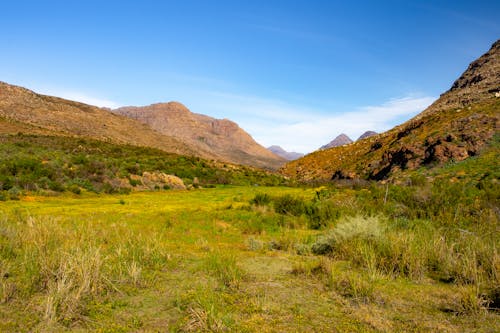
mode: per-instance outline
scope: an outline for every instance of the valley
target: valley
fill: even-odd
[[[373,185],[365,188],[339,188],[239,187],[231,186],[183,191],[138,192],[127,195],[86,194],[52,197],[26,196],[0,204],[0,248],[2,256],[0,295],[0,331],[103,331],[107,332],[200,331],[338,331],[361,332],[397,331],[489,332],[498,331],[498,261],[494,200],[489,189],[463,183],[452,185],[445,180],[442,184],[407,187]],[[455,201],[462,210],[459,214],[443,208],[440,202]],[[410,205],[427,192],[429,206]],[[456,188],[466,188],[469,194],[457,193]],[[476,201],[473,207],[466,203],[472,198]]]
[[[288,151],[275,144],[266,149],[235,122],[195,113],[179,102],[162,102],[144,106],[100,107],[39,93],[0,81],[0,332],[500,332],[500,163],[500,41],[496,40],[489,51],[471,63],[462,75],[425,111],[385,132],[366,131],[354,143],[345,133],[308,155]],[[283,130],[275,119],[286,114],[286,104],[252,97],[211,92],[203,96],[223,96],[249,118],[272,111],[276,130]],[[291,109],[290,129],[307,128],[307,117]],[[214,83],[209,79],[187,76],[182,80]]]

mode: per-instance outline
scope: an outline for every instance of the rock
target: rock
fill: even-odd
[[[164,173],[160,172],[144,172],[142,176],[142,183],[146,186],[151,189],[155,189],[156,186],[163,188],[165,185],[172,189],[178,189],[182,190],[187,188],[186,187],[182,180],[178,177],[173,175],[168,175]]]

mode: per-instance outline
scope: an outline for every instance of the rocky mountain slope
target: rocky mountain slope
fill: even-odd
[[[333,179],[353,179],[358,178],[379,180],[404,177],[406,170],[413,170],[423,167],[434,167],[450,161],[460,161],[481,153],[482,148],[490,143],[495,135],[499,135],[500,121],[500,41],[496,41],[488,52],[469,65],[467,69],[441,97],[419,115],[387,132],[348,145],[315,152],[295,161],[289,163],[281,170],[285,175],[305,181],[327,181]]]
[[[239,164],[248,165],[272,169],[276,169],[285,163],[285,159],[274,154],[260,145],[246,132],[235,123],[226,119],[217,119],[204,115],[193,113],[180,103],[176,102],[160,103],[142,107],[125,107],[113,110],[112,112],[140,121],[160,133],[171,136],[196,148],[210,153],[213,158]]]
[[[295,160],[304,156],[304,154],[302,153],[293,152],[289,152],[285,150],[281,147],[276,145],[274,145],[267,148],[268,150],[277,155],[282,157],[288,161]]]
[[[158,148],[167,152],[205,157],[210,157],[208,152],[198,150],[170,136],[163,135],[142,124],[128,118],[116,115],[104,109],[76,102],[55,97],[38,94],[24,88],[0,82],[0,133],[19,133],[88,137],[99,140],[116,143]]]
[[[330,148],[336,147],[352,143],[353,141],[345,134],[343,133],[339,135],[334,139],[327,144],[320,147],[320,150],[324,150]]]

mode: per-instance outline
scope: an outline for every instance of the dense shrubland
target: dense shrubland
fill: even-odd
[[[278,185],[284,182],[283,178],[269,173],[248,167],[228,165],[198,158],[169,154],[156,149],[123,145],[118,145],[85,139],[19,135],[0,137],[0,200],[17,199],[22,192],[36,192],[40,194],[69,191],[78,194],[83,190],[95,192],[114,193],[126,193],[139,184],[131,175],[141,175],[145,172],[161,172],[178,176],[190,185],[196,177],[199,185],[208,186],[219,184],[246,185]],[[113,181],[117,179],[127,180],[129,186],[122,186]]]

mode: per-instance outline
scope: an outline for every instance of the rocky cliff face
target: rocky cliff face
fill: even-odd
[[[460,161],[480,153],[484,146],[488,144],[499,131],[500,121],[500,41],[496,41],[488,52],[469,65],[467,69],[440,98],[420,114],[403,124],[398,126],[387,132],[348,145],[315,152],[299,160],[288,163],[282,170],[284,174],[306,181],[313,180],[348,179],[357,178],[380,180],[404,176],[405,170],[413,170],[423,166],[434,167],[450,161]]]
[[[450,89],[440,96],[441,97],[420,115],[423,116],[433,112],[467,107],[472,104],[480,102],[484,100],[490,99],[495,96],[500,97],[500,39],[492,45],[489,51],[470,64],[465,72],[455,81]]]
[[[353,142],[347,135],[342,133],[343,134],[338,135],[337,137],[327,144],[319,148],[322,150],[326,149],[340,146],[352,143]]]
[[[180,103],[175,102],[160,103],[142,107],[125,107],[113,110],[113,112],[139,121],[159,132],[176,138],[211,154],[213,158],[239,164],[249,165],[271,169],[276,169],[284,164],[285,160],[269,151],[260,145],[246,132],[235,123],[226,119],[217,119],[204,115],[193,113]]]

